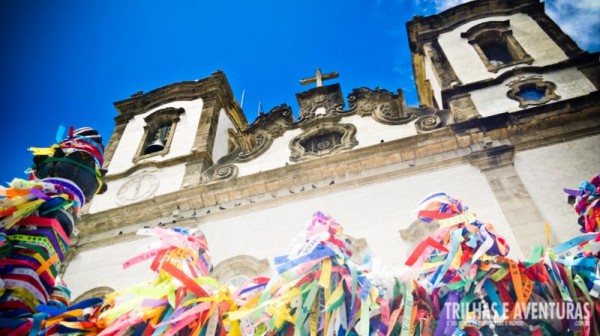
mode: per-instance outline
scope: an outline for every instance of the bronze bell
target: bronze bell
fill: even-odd
[[[164,142],[160,139],[157,139],[147,146],[144,152],[144,154],[149,154],[161,151],[162,150],[166,147],[165,146]]]

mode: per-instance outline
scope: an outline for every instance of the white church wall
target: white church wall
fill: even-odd
[[[550,224],[553,234],[561,243],[580,234],[577,222],[577,215],[573,209],[567,202],[567,195],[562,192],[562,188],[577,189],[580,180],[588,180],[593,176],[599,173],[600,158],[597,154],[600,141],[600,136],[593,136],[581,139],[549,146],[518,152],[515,156],[515,167],[538,209],[545,220]]]
[[[237,163],[238,169],[238,177],[245,176],[264,171],[266,171],[285,166],[286,162],[289,162],[289,158],[291,154],[289,147],[289,142],[296,136],[303,131],[299,129],[288,131],[280,137],[275,139],[268,150],[256,159],[243,163]]]
[[[346,124],[352,124],[357,128],[356,137],[358,144],[354,149],[366,147],[381,143],[381,141],[386,142],[404,138],[416,135],[417,132],[413,122],[403,125],[388,125],[380,123],[369,117],[362,117],[357,115],[353,115],[342,119],[339,123]],[[238,167],[238,176],[245,176],[282,167],[287,163],[292,164],[289,160],[291,154],[289,143],[293,138],[302,133],[302,130],[298,129],[288,131],[280,137],[275,139],[269,149],[259,157],[251,161],[243,163],[235,163]]]
[[[586,76],[575,68],[569,68],[547,73],[542,75],[530,74],[523,76],[510,77],[501,84],[484,88],[483,89],[471,91],[471,98],[479,113],[484,117],[494,115],[499,113],[520,111],[525,108],[519,107],[519,102],[507,96],[507,92],[510,91],[510,83],[523,78],[533,77],[554,83],[557,87],[555,93],[561,98],[558,100],[564,100],[586,95],[597,90]]]
[[[215,163],[222,157],[227,154],[228,154],[229,144],[228,145],[229,135],[228,130],[234,128],[234,126],[232,122],[229,118],[224,108],[222,108],[219,113],[219,118],[218,120],[216,134],[212,154],[212,158]]]
[[[135,116],[127,125],[121,138],[108,168],[109,175],[121,173],[134,166],[133,160],[144,135],[145,117],[159,110],[170,107],[177,108],[182,108],[186,111],[180,116],[180,120],[177,124],[169,153],[163,156],[161,155],[151,157],[139,162],[159,162],[185,155],[191,152],[193,142],[189,138],[190,134],[195,134],[198,126],[203,104],[202,99],[198,99],[191,101],[177,101],[168,103],[152,109],[145,113]]]
[[[510,26],[514,37],[525,51],[528,54],[534,59],[532,66],[543,66],[556,63],[567,59],[566,55],[560,48],[539,26],[532,18],[525,14],[519,14],[507,16],[499,16],[489,17],[469,22],[439,36],[438,41],[450,64],[463,84],[467,84],[496,77],[514,67],[509,67],[502,69],[495,73],[488,71],[483,62],[473,47],[468,43],[467,39],[461,37],[461,33],[465,32],[470,28],[481,23],[491,21],[499,21],[510,20]]]
[[[119,199],[118,193],[122,186],[130,180],[142,174],[151,174],[155,176],[158,181],[158,185],[155,191],[147,197],[135,201],[140,201],[154,196],[158,196],[174,192],[180,189],[185,173],[185,165],[177,165],[161,168],[155,168],[151,167],[142,169],[123,179],[117,179],[108,183],[109,188],[105,193],[94,197],[89,209],[89,213],[95,213],[111,209],[122,205],[134,203],[135,202],[127,202],[123,203]]]
[[[210,243],[214,263],[241,254],[250,254],[260,259],[279,255],[286,251],[294,236],[303,230],[305,224],[316,210],[331,216],[344,226],[345,233],[355,238],[366,238],[373,256],[381,258],[383,264],[392,267],[399,267],[406,259],[409,245],[400,238],[399,230],[406,228],[417,219],[413,211],[420,200],[433,191],[443,191],[460,199],[480,216],[481,220],[494,224],[498,232],[506,238],[511,247],[511,255],[517,257],[523,255],[494,195],[480,170],[470,165],[463,165],[404,178],[382,181],[375,184],[354,187],[314,197],[276,205],[238,216],[201,224],[200,226]]]
[[[401,239],[399,230],[406,228],[417,219],[413,209],[424,196],[435,191],[443,191],[462,200],[464,204],[477,213],[481,220],[494,224],[498,232],[506,238],[511,247],[511,256],[522,257],[522,253],[486,180],[478,168],[466,164],[415,175],[411,177],[379,181],[373,184],[349,187],[318,196],[299,197],[287,202],[274,200],[274,204],[267,207],[250,209],[242,214],[220,219],[202,221],[199,226],[207,237],[214,265],[226,259],[240,255],[248,255],[261,259],[285,254],[291,241],[302,231],[314,212],[319,211],[331,216],[343,225],[345,233],[355,238],[365,238],[372,256],[380,258],[384,266],[399,268],[408,256],[410,244]],[[86,283],[87,288],[72,287],[74,297],[93,287],[106,286],[118,289],[152,277],[148,275],[148,264],[138,265],[123,273],[121,265],[126,260],[134,256],[150,240],[140,239],[111,247],[94,249],[82,252],[70,263],[65,279],[72,284]]]
[[[369,117],[362,117],[358,115],[356,115],[341,119],[341,123],[351,123],[357,128],[356,137],[358,144],[354,149],[366,147],[378,144],[382,141],[387,142],[412,136],[416,135],[417,132],[413,122],[403,125],[388,125],[380,123]]]
[[[143,247],[156,241],[155,239],[149,238],[145,238],[136,240],[132,242],[121,243],[80,252],[71,260],[63,278],[67,284],[72,293],[71,298],[74,299],[86,291],[96,287],[107,286],[115,290],[123,289],[129,286],[154,279],[154,274],[150,269],[150,261],[146,261],[124,270],[122,266],[123,262],[132,257],[143,252]]]

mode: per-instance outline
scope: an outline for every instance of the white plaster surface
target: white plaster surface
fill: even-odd
[[[502,69],[495,73],[488,71],[483,62],[471,44],[469,44],[467,39],[460,37],[461,33],[465,32],[470,28],[478,24],[489,21],[499,21],[510,20],[510,27],[514,36],[526,53],[530,55],[533,59],[532,66],[543,66],[556,63],[567,59],[566,55],[558,46],[539,26],[532,18],[525,14],[516,14],[508,16],[494,16],[472,21],[457,27],[453,30],[439,35],[438,41],[450,64],[463,84],[467,84],[495,77],[513,68],[509,67]],[[528,65],[516,65],[516,67]]]
[[[416,135],[417,133],[414,122],[402,125],[388,125],[377,122],[371,117],[362,117],[355,115],[343,119],[341,122],[346,123],[354,124],[357,129],[356,138],[359,144],[354,149],[367,147],[381,143],[381,140],[387,142],[412,136]]]
[[[95,196],[89,208],[89,213],[95,213],[118,207],[124,205],[119,203],[118,196],[117,197],[119,189],[129,180],[139,175],[149,173],[155,175],[159,181],[158,186],[153,194],[148,197],[163,195],[179,190],[183,181],[185,170],[185,165],[181,164],[182,165],[170,166],[158,169],[159,168],[145,168],[134,173],[126,178],[116,180],[108,182],[108,190],[103,194]],[[137,200],[142,201],[143,199]]]
[[[519,107],[519,102],[508,97],[507,93],[510,89],[510,83],[519,80],[527,78],[540,78],[544,81],[553,82],[557,87],[555,92],[561,99],[549,101],[550,103],[586,95],[596,90],[593,84],[589,81],[585,75],[575,68],[569,68],[547,73],[542,75],[532,74],[528,74],[509,78],[501,84],[484,88],[483,89],[471,91],[471,98],[479,113],[484,117],[506,112],[514,112],[526,109]]]
[[[363,117],[356,115],[343,118],[340,122],[342,124],[352,124],[357,128],[356,137],[358,144],[354,149],[366,147],[379,144],[382,141],[387,142],[416,135],[417,132],[413,122],[403,125],[388,125],[380,123],[370,117]],[[286,162],[289,164],[296,164],[289,160],[291,153],[289,146],[290,141],[296,136],[302,133],[302,129],[288,131],[283,135],[275,140],[269,149],[259,157],[251,161],[243,163],[237,163],[238,169],[238,176],[247,176],[262,171],[266,171],[285,166]]]
[[[399,268],[407,258],[409,246],[415,242],[407,243],[400,238],[399,230],[408,227],[416,218],[413,211],[420,200],[433,191],[443,191],[460,199],[484,221],[494,224],[498,232],[506,238],[511,247],[511,257],[522,257],[521,252],[501,210],[485,178],[478,169],[470,165],[462,165],[403,178],[381,181],[377,183],[349,188],[310,198],[297,198],[292,201],[273,205],[265,209],[251,209],[243,214],[199,224],[207,238],[214,265],[228,258],[240,255],[249,255],[260,259],[273,257],[285,254],[292,239],[302,231],[314,212],[319,210],[333,217],[343,225],[345,233],[355,238],[366,238],[371,255],[380,258],[384,266]],[[148,264],[138,265],[123,273],[120,265],[134,254],[140,245],[147,244],[148,240],[144,239],[83,252],[72,261],[65,277],[72,289],[74,298],[93,287],[107,286],[118,289],[151,277],[147,270]]]
[[[124,270],[122,266],[123,262],[143,252],[143,247],[148,244],[154,243],[156,239],[150,238],[145,238],[131,242],[116,244],[91,250],[81,252],[76,255],[70,263],[65,273],[63,278],[72,292],[71,299],[75,299],[78,296],[91,289],[102,286],[108,286],[115,290],[123,289],[129,286],[154,279],[154,274],[150,269],[150,260],[141,263]]]
[[[219,116],[214,144],[212,154],[212,158],[215,163],[222,157],[228,153],[228,138],[229,140],[228,130],[234,128],[233,124],[229,118],[224,108],[222,108],[219,113]]]
[[[158,110],[170,107],[178,108],[182,108],[186,111],[180,116],[180,120],[177,124],[169,152],[165,156],[160,155],[151,157],[139,162],[159,162],[185,155],[191,152],[199,122],[203,104],[202,99],[198,99],[191,101],[177,101],[168,103],[152,109],[131,119],[127,125],[108,168],[108,175],[118,174],[134,166],[133,160],[144,135],[144,129],[145,123],[144,118]]]
[[[567,195],[563,192],[562,188],[577,189],[581,180],[588,180],[593,176],[600,173],[600,157],[598,153],[598,143],[600,143],[600,135],[550,146],[519,152],[515,156],[515,168],[544,219],[550,224],[554,237],[561,243],[580,234],[577,222],[578,217],[574,210],[567,202]]]
[[[276,168],[285,166],[286,162],[289,162],[289,158],[291,154],[289,147],[289,143],[294,137],[302,132],[299,128],[294,130],[288,131],[281,136],[275,139],[267,151],[257,158],[248,162],[235,164],[238,166],[238,177],[250,175],[258,172],[271,170]]]
[[[400,266],[406,257],[407,250],[400,237],[399,230],[408,227],[416,218],[413,211],[420,200],[433,191],[443,191],[460,199],[480,216],[483,221],[493,223],[500,234],[506,237],[512,249],[513,256],[523,256],[503,214],[485,178],[478,169],[468,164],[405,178],[383,181],[376,184],[360,186],[315,197],[277,205],[267,209],[200,225],[211,246],[213,262],[217,263],[225,259],[241,254],[250,254],[260,259],[273,257],[286,251],[289,243],[296,234],[301,231],[314,212],[318,210],[333,217],[343,225],[346,233],[356,238],[366,238],[373,255],[381,258],[384,264],[390,266]]]

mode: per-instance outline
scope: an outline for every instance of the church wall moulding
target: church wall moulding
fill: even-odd
[[[290,162],[299,162],[317,158],[349,150],[357,146],[356,134],[360,131],[354,125],[343,122],[344,118],[356,115],[363,117],[370,117],[378,123],[392,126],[413,123],[418,133],[426,133],[445,126],[449,120],[449,111],[425,107],[405,107],[402,89],[395,93],[379,88],[374,89],[364,88],[354,89],[348,96],[349,109],[343,110],[344,102],[339,84],[322,86],[297,94],[298,102],[300,106],[299,121],[295,120],[290,106],[283,104],[274,108],[267,113],[261,113],[253,123],[245,130],[232,136],[233,150],[201,174],[203,184],[227,180],[237,177],[238,171],[236,163],[244,163],[258,158],[270,148],[274,140],[282,136],[288,131],[300,129],[304,132],[289,141]]]

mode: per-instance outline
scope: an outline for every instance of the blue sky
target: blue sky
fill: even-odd
[[[259,100],[265,112],[282,103],[287,103],[298,113],[294,94],[307,89],[299,84],[299,80],[313,75],[318,66],[325,72],[336,71],[340,73],[339,81],[345,94],[358,87],[379,87],[393,91],[402,87],[409,105],[417,105],[404,23],[415,15],[429,15],[464,1],[460,0],[387,0],[369,1],[349,0],[341,2],[311,0],[295,1],[141,1],[108,1],[57,1],[0,1],[1,44],[4,50],[0,63],[2,74],[0,81],[1,122],[0,131],[5,140],[0,149],[0,184],[4,185],[14,177],[27,178],[22,172],[31,164],[31,155],[26,148],[52,145],[59,125],[90,126],[99,130],[107,141],[113,129],[116,112],[112,103],[124,99],[141,90],[145,92],[176,82],[205,78],[218,69],[225,71],[237,100],[245,89],[244,110],[250,123],[256,117]],[[600,0],[575,1],[555,0],[547,4],[549,14],[573,34],[576,41],[586,50],[600,50]]]

